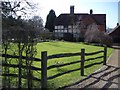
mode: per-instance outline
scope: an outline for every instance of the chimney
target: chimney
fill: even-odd
[[[117,26],[119,26],[119,23],[117,23]]]
[[[90,10],[90,14],[93,14],[93,10],[91,8]]]
[[[74,6],[72,6],[74,5],[70,6],[70,14],[73,15],[74,15]]]

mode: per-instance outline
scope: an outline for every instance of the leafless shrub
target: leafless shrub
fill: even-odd
[[[85,34],[85,38],[84,36],[85,40],[84,41],[89,43],[93,42],[102,44],[109,45],[109,46],[112,45],[112,39],[109,35],[104,32],[99,31],[99,30],[96,24],[94,23],[90,25],[89,25]]]

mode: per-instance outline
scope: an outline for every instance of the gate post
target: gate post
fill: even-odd
[[[47,51],[43,51],[45,52],[41,52],[41,87],[42,89],[46,89],[47,87]]]

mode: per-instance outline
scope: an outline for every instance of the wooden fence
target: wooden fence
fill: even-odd
[[[57,77],[58,77],[67,73],[70,73],[75,71],[80,70],[80,73],[83,77],[85,70],[84,72],[84,68],[86,68],[94,65],[90,65],[84,66],[84,62],[91,60],[94,60],[99,58],[103,58],[102,64],[103,63],[105,65],[106,65],[107,55],[107,48],[105,45],[104,50],[99,51],[90,53],[85,53],[85,49],[81,49],[81,51],[77,53],[67,53],[61,54],[49,55],[48,57],[47,52],[48,51],[41,52],[41,59],[35,58],[33,58],[35,62],[36,61],[41,62],[41,68],[36,68],[38,67],[31,66],[31,70],[37,70],[41,71],[41,79],[37,78],[33,76],[32,79],[35,80],[40,81],[41,83],[41,88],[47,88],[47,80],[56,78]],[[80,63],[80,65],[81,67],[77,69],[71,70],[64,72],[48,77],[47,76],[47,71],[54,68],[59,67],[68,66],[66,65],[78,64],[76,63]],[[80,60],[67,63],[64,64],[54,65],[47,66],[47,61],[55,58],[62,58],[67,57],[71,57],[73,56],[80,56]],[[101,56],[93,58],[85,59],[85,56],[87,56],[99,54],[99,53],[103,53],[103,56]],[[16,74],[2,74],[2,76],[10,76],[17,77],[20,79],[17,80],[21,80],[20,78],[24,78],[26,79],[26,77],[22,76],[20,77]],[[2,66],[8,67],[12,67],[16,68],[20,66],[19,65],[11,64],[4,64],[3,62]],[[2,54],[2,57],[13,58],[19,58],[19,56],[8,55]],[[21,58],[25,60],[27,58],[23,56]],[[26,66],[22,65],[21,68],[26,68]],[[18,85],[18,88],[22,88],[20,86],[22,85]],[[22,82],[20,81],[19,81],[20,83]]]

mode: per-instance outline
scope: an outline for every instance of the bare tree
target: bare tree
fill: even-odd
[[[14,18],[18,18],[18,16],[25,18],[27,18],[29,16],[30,18],[31,14],[35,14],[33,12],[37,11],[37,4],[31,3],[33,2],[28,2],[28,0],[5,0],[1,2],[2,12],[2,16],[6,17],[13,16]]]
[[[32,79],[29,78],[32,76],[31,66],[33,62],[33,59],[31,58],[34,58],[36,54],[36,48],[37,40],[38,36],[36,36],[36,28],[38,29],[35,25],[39,23],[37,23],[33,25],[33,23],[37,21],[35,21],[32,23],[30,23],[30,20],[21,19],[23,18],[21,17],[25,17],[30,13],[27,13],[27,11],[28,9],[32,11],[35,7],[34,5],[30,3],[25,0],[23,0],[25,2],[22,2],[22,0],[16,0],[14,2],[10,2],[9,0],[2,2],[2,21],[3,19],[2,26],[3,26],[2,29],[3,31],[2,36],[3,43],[2,41],[3,49],[3,53],[7,54],[18,55],[19,57],[20,58],[16,60],[18,65],[19,65],[18,69],[18,73],[17,71],[19,77],[18,78],[18,88],[21,89],[22,85],[22,77],[23,73],[24,75],[27,79],[27,88],[29,89],[31,88],[33,84],[32,83]],[[7,86],[10,90],[10,77],[5,77],[3,81],[3,85],[6,89]],[[3,73],[5,74],[9,74],[10,70],[11,69],[7,67],[6,69],[6,66],[4,70],[3,68]],[[5,64],[11,63],[12,58],[9,62],[5,56],[5,60],[4,58],[3,62]],[[26,56],[26,62],[23,61],[21,57],[23,56],[24,53]],[[24,69],[22,69],[22,66],[24,64],[28,67]],[[41,20],[40,27],[42,27],[42,19],[39,20]],[[14,48],[16,50],[11,50]],[[7,52],[7,51],[11,51],[12,52]],[[23,5],[25,6],[22,6]]]
[[[112,45],[112,38],[104,32],[100,31],[99,30],[96,24],[97,23],[94,23],[90,24],[87,28],[87,30],[85,34],[85,42],[94,42],[102,44],[111,45]]]

